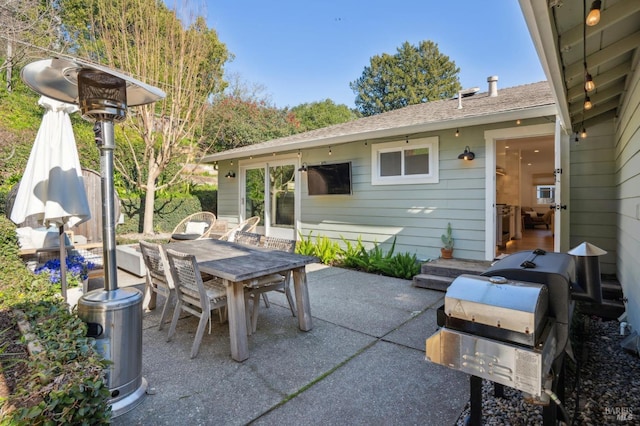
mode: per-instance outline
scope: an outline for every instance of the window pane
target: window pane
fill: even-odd
[[[409,149],[404,151],[405,157],[405,175],[425,174],[429,174],[429,148],[421,148],[417,149]]]
[[[401,151],[396,152],[390,152],[380,153],[380,176],[401,176]]]

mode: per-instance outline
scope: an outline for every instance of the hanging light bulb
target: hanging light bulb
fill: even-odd
[[[455,137],[459,137],[459,129],[456,129],[455,136]]]
[[[600,20],[601,15],[600,11],[601,7],[601,0],[594,0],[592,3],[590,11],[586,18],[586,25],[589,26],[594,26],[598,24]]]
[[[592,109],[593,105],[591,101],[589,96],[587,96],[585,97],[584,106],[584,110],[588,110]]]
[[[587,137],[587,132],[585,128],[583,127],[581,132],[580,135],[581,138],[584,139]]]
[[[329,148],[328,155],[331,156],[332,155],[332,151],[330,146]]]
[[[595,84],[593,80],[591,75],[587,72],[586,71],[586,67],[585,68],[585,72],[586,72],[585,76],[585,90],[589,92],[593,91],[595,88]]]

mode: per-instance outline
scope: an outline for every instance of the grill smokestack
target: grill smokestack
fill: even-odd
[[[487,82],[489,83],[488,88],[489,95],[490,97],[494,97],[498,96],[498,88],[497,86],[498,76],[491,76],[487,78]]]

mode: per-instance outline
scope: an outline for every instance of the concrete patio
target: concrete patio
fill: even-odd
[[[425,339],[437,330],[435,309],[443,303],[443,292],[412,287],[408,281],[315,264],[307,266],[313,328],[310,332],[299,331],[283,294],[270,293],[271,309],[261,306],[257,332],[249,338],[250,358],[240,364],[230,358],[228,326],[213,321],[211,333],[204,336],[198,357],[191,360],[189,356],[197,323],[195,317],[184,317],[179,321],[175,339],[166,342],[168,324],[159,332],[158,325],[160,309],[143,312],[143,374],[149,385],[149,392],[134,409],[112,420],[114,425],[202,425],[217,424],[232,425],[255,424],[302,425],[319,424],[452,425],[460,414],[469,398],[469,387],[467,375],[425,361]],[[143,287],[143,279],[119,270],[119,286]]]

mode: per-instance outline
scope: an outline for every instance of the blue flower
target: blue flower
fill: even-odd
[[[92,262],[86,261],[84,257],[78,254],[72,254],[66,257],[67,277],[68,284],[78,284],[88,278],[88,271],[93,269],[97,266]],[[51,259],[43,265],[36,268],[34,272],[39,275],[45,273],[49,274],[49,279],[52,284],[59,284],[61,280],[60,266],[61,264],[60,259]]]

